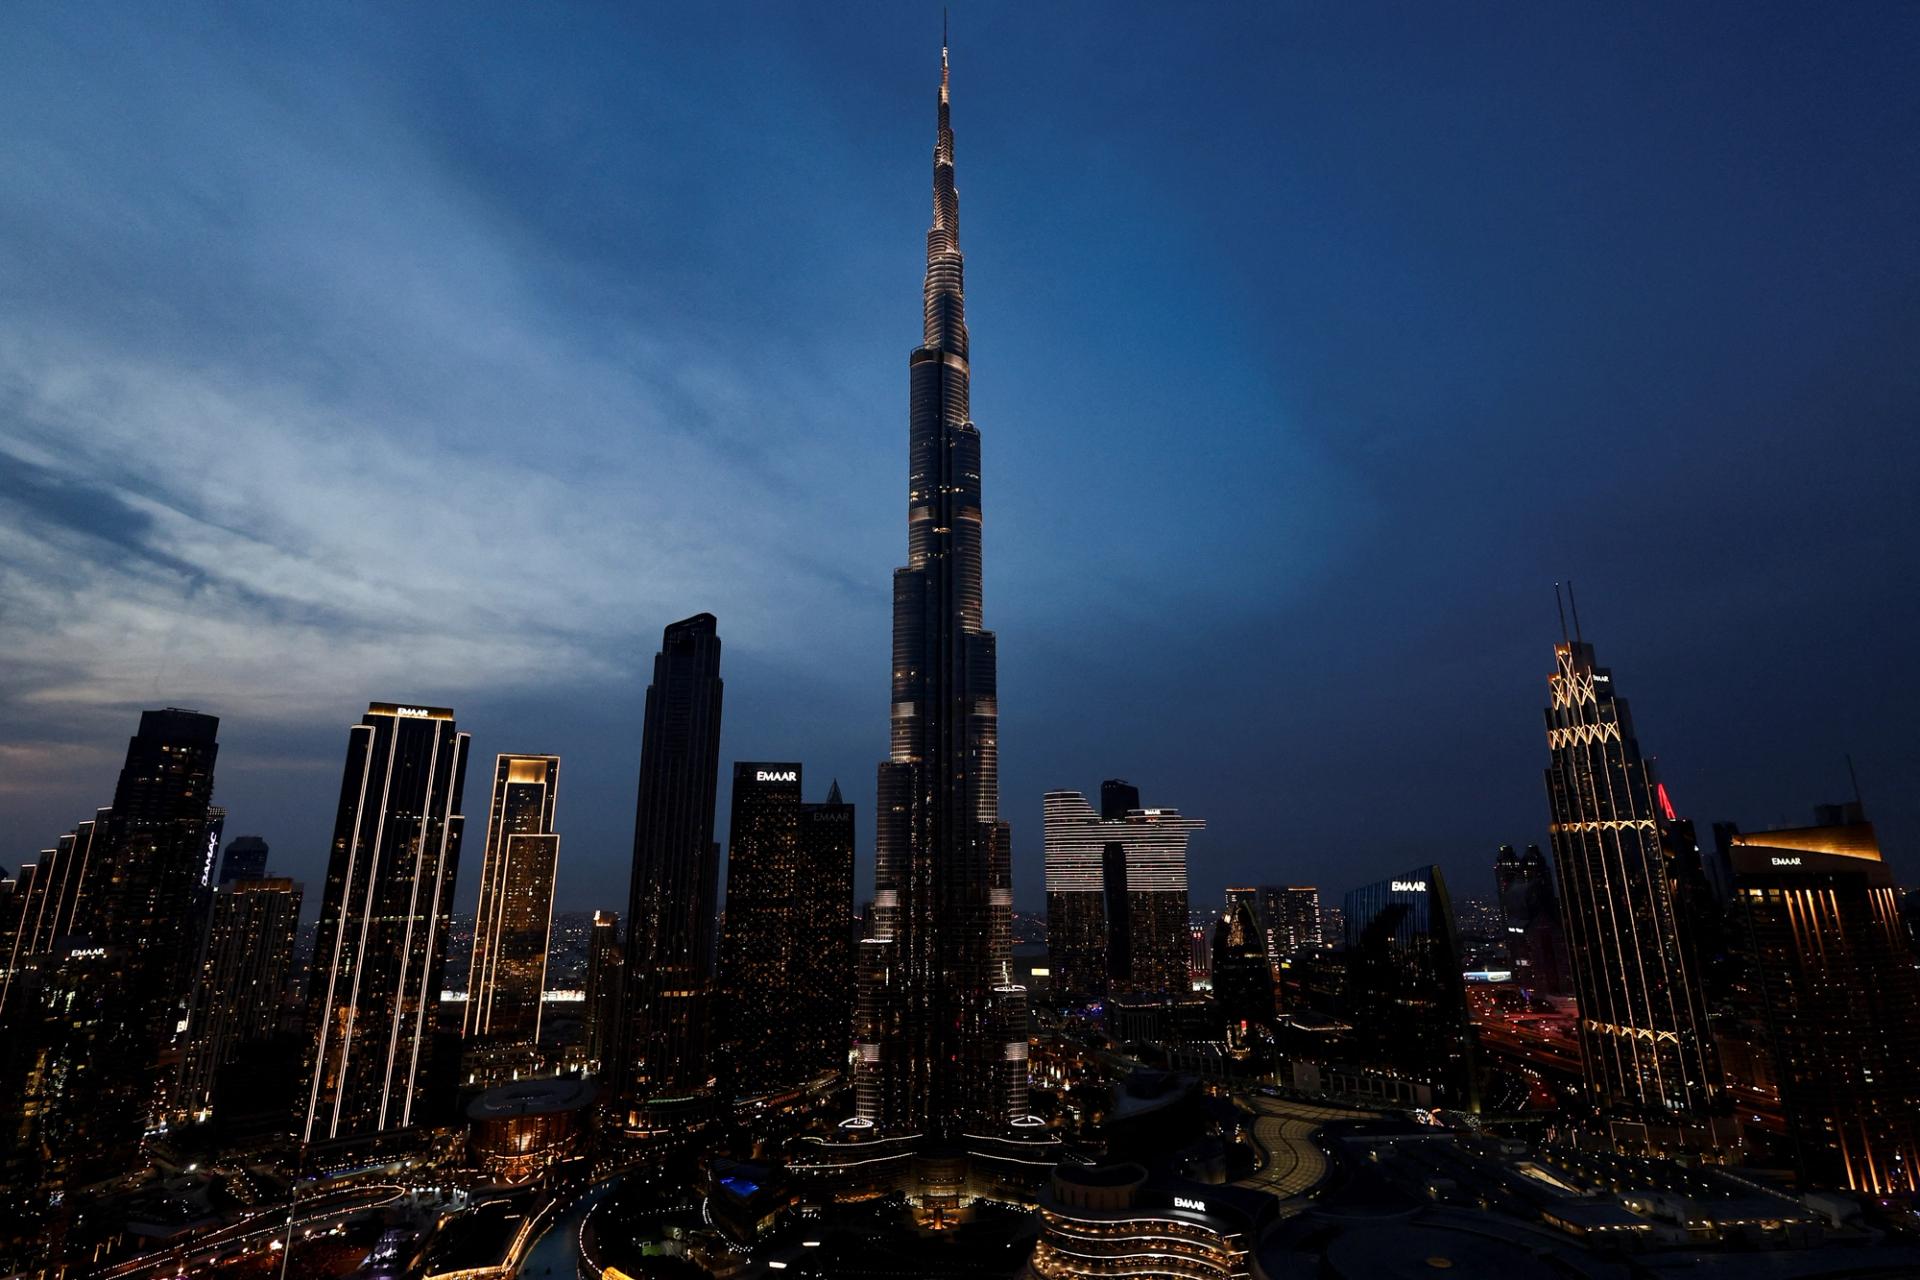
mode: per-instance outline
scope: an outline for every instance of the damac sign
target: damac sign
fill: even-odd
[[[1427,893],[1427,883],[1423,880],[1406,881],[1402,880],[1395,880],[1390,883],[1390,892]]]
[[[796,782],[798,778],[797,771],[793,770],[780,771],[758,770],[755,777],[756,782]]]

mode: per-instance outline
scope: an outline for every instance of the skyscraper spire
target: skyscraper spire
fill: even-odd
[[[895,572],[890,759],[880,766],[873,937],[863,947],[863,970],[879,977],[862,1003],[860,1077],[861,1119],[890,1127],[950,1134],[1025,1115],[1025,992],[1009,986],[1010,838],[998,815],[995,637],[983,627],[980,436],[970,416],[968,351],[950,113],[950,69],[943,39],[924,299],[924,342],[910,354],[908,562]],[[1018,1081],[1002,1067],[1016,1062]]]

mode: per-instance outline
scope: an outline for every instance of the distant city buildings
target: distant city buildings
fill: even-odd
[[[496,1044],[534,1046],[539,1039],[559,841],[554,826],[560,760],[558,756],[501,754],[496,759],[462,1030],[467,1037],[483,1037]]]
[[[1651,761],[1642,757],[1626,701],[1617,696],[1610,670],[1597,666],[1592,645],[1573,639],[1556,646],[1546,723],[1551,762],[1546,774],[1553,845],[1561,881],[1588,1093],[1592,1104],[1621,1122],[1614,1127],[1622,1142],[1652,1145],[1718,1146],[1723,1139],[1710,1119],[1721,1079],[1693,954],[1680,934],[1668,879],[1665,829],[1675,818]]]
[[[697,1120],[704,1112],[713,1077],[711,1012],[719,851],[713,840],[723,691],[716,618],[703,613],[667,626],[646,695],[627,931],[622,1061],[617,1082],[629,1129],[643,1131]]]
[[[1281,962],[1300,951],[1322,947],[1324,939],[1318,888],[1311,886],[1269,886],[1260,888],[1260,918],[1266,934],[1269,960],[1277,969]]]
[[[1097,814],[1081,792],[1054,791],[1043,797],[1046,885],[1049,921],[1049,955],[1055,992],[1068,1003],[1097,1000],[1119,993],[1184,994],[1191,988],[1191,941],[1188,914],[1187,846],[1190,835],[1206,825],[1171,808],[1142,809],[1136,788],[1112,779],[1102,786],[1102,810]]]
[[[1516,854],[1511,845],[1501,845],[1495,861],[1495,880],[1505,937],[1513,969],[1513,979],[1526,989],[1560,993],[1569,989],[1563,961],[1564,948],[1560,908],[1550,866],[1538,845],[1529,845],[1524,855]]]
[[[469,736],[458,731],[451,709],[377,701],[351,729],[308,989],[310,1048],[298,1133],[304,1143],[357,1138],[411,1126],[424,1089],[438,1017],[441,973],[465,820],[462,805]]]
[[[1358,1065],[1413,1081],[1431,1090],[1432,1104],[1473,1110],[1477,1104],[1473,1041],[1463,983],[1460,943],[1448,891],[1440,868],[1429,864],[1345,894],[1346,1019],[1352,1026],[1347,1049]]]
[[[1920,1190],[1920,983],[1913,946],[1899,914],[1897,891],[1874,832],[1857,805],[1829,807],[1818,826],[1737,834],[1732,839],[1736,930],[1748,961],[1747,981],[1763,1012],[1794,1156],[1809,1183],[1847,1188],[1877,1196],[1911,1195]]]
[[[853,1004],[854,964],[851,924],[853,907],[854,813],[834,785],[822,805],[802,801],[802,766],[796,762],[739,762],[734,765],[725,922],[721,948],[720,978],[725,1063],[733,1090],[750,1095],[792,1087],[847,1065]]]

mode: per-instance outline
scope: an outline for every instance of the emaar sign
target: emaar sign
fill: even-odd
[[[1427,882],[1423,880],[1395,880],[1390,882],[1390,891],[1397,893],[1427,893]]]

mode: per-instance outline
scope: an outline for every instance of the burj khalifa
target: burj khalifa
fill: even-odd
[[[946,48],[943,41],[921,343],[910,355],[908,562],[894,572],[890,758],[879,766],[876,888],[870,936],[862,945],[856,1098],[860,1118],[888,1130],[948,1137],[1020,1119],[1026,1113],[1026,992],[1010,983],[1010,835],[998,808],[996,642],[983,620],[981,438],[968,410],[970,375]]]

